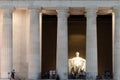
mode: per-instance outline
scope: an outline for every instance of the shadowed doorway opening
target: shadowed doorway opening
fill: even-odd
[[[44,78],[43,74],[44,75],[48,73],[49,73],[50,70],[56,70],[56,46],[57,32],[57,16],[55,15],[43,15],[42,19],[42,78]]]
[[[113,34],[112,29],[112,14],[107,14],[109,15],[98,15],[97,20],[97,37],[98,51],[98,74],[103,75],[104,75],[105,72],[108,71],[112,74],[113,72],[113,70],[112,67],[113,69],[112,64],[113,66],[112,59],[112,51],[113,53],[112,45],[113,47],[112,42],[112,32]]]
[[[84,58],[85,60],[86,57],[85,52],[86,54],[85,50],[86,52],[85,47],[86,49],[86,19],[84,15],[70,15],[68,19],[68,59],[75,57],[75,54],[77,51],[80,52],[80,57]]]
[[[68,69],[69,74],[68,77],[69,79],[73,79],[74,77],[78,79],[80,79],[80,77],[78,76],[74,76],[76,75],[72,76],[72,74],[80,75],[78,74],[82,71],[85,71],[86,65],[85,67],[86,63],[86,19],[84,15],[70,15],[68,19],[68,60],[69,66],[68,64],[69,71]],[[76,53],[79,53],[79,56],[76,56]],[[85,80],[85,75],[84,78]],[[82,77],[81,79],[83,79]]]

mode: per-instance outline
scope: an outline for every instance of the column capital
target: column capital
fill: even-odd
[[[7,12],[13,12],[14,9],[15,11],[15,8],[1,8],[2,11]]]
[[[68,16],[68,12],[69,8],[67,7],[60,7],[56,8],[56,11],[59,17],[61,14],[61,16],[65,15],[63,16]]]
[[[98,11],[98,7],[94,6],[89,6],[85,8],[85,9],[87,13],[90,12],[97,12]]]
[[[63,12],[68,12],[69,8],[67,7],[59,7],[55,9],[57,10],[55,11],[60,12],[58,11]]]
[[[120,6],[113,6],[113,12],[118,12],[116,11],[120,12]]]
[[[86,15],[87,17],[91,15],[97,16],[96,13],[98,11],[98,7],[94,6],[89,6],[91,7],[87,7],[85,8],[86,12]]]
[[[12,14],[15,8],[2,8],[2,12],[3,10],[4,17],[8,17],[8,18],[12,19]]]
[[[28,9],[32,12],[39,12],[43,9],[41,7],[37,8],[39,7],[34,8],[36,7],[29,7]]]

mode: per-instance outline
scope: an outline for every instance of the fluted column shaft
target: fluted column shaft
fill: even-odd
[[[61,80],[67,80],[68,76],[67,78],[68,74],[68,34],[67,30],[68,32],[67,25],[67,20],[68,14],[67,13],[67,9],[61,8],[59,9],[57,9],[57,14],[58,12],[57,17],[57,22],[58,20],[57,27],[57,62],[56,60],[57,68],[57,74],[59,75],[60,79]]]
[[[2,25],[3,17],[2,10],[0,10],[0,22],[1,20],[0,25],[0,79],[1,77],[1,64],[2,60],[1,62],[1,56],[2,44]]]
[[[117,6],[115,7],[114,8],[115,19],[113,20],[115,20],[114,24],[115,22],[114,29],[114,42],[113,46],[114,44],[114,48],[113,59],[114,59],[113,62],[114,60],[113,65],[114,65],[113,68],[113,74],[114,80],[119,80],[120,78],[120,5],[118,8]]]
[[[30,30],[29,35],[30,33],[29,41],[30,49],[29,53],[30,51],[29,56],[29,63],[28,70],[29,68],[28,73],[28,78],[30,79],[37,80],[38,79],[40,75],[39,76],[40,72],[40,37],[39,30],[40,32],[39,23],[39,10],[37,9],[30,9],[30,29],[29,27]]]
[[[86,8],[87,14],[86,13],[87,23],[87,28],[86,43],[86,72],[88,73],[87,77],[91,77],[93,79],[91,80],[95,80],[95,78],[98,73],[97,57],[97,29],[96,24],[97,26],[96,19],[96,9],[94,8]]]
[[[1,78],[8,78],[8,72],[11,72],[13,64],[13,59],[12,61],[13,56],[12,58],[13,49],[12,46],[13,48],[12,41],[12,14],[13,10],[11,9],[4,9],[3,12],[3,21],[2,36],[2,45],[1,60]]]

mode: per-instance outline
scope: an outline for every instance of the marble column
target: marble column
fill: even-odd
[[[87,30],[86,39],[86,67],[87,77],[85,78],[88,78],[92,80],[96,80],[95,77],[97,76],[98,72],[97,56],[97,28],[96,24],[97,26],[96,19],[96,8],[92,7],[88,8],[86,8],[87,14],[86,12],[87,24],[87,28],[86,32]]]
[[[39,15],[39,21],[40,19],[39,23],[40,21],[40,27],[39,25],[40,30],[39,28],[40,32],[39,30],[40,37],[39,35],[40,41],[40,77],[41,79],[42,67],[42,15],[43,17],[42,10]]]
[[[113,51],[114,49],[113,57],[114,61],[113,59],[114,63],[113,61],[113,75],[114,79],[112,80],[119,80],[120,78],[120,5],[118,8],[117,6],[113,8],[114,12],[115,16],[114,14],[115,18],[114,21],[115,19],[114,25],[115,23],[114,28],[114,43],[113,46],[114,44],[114,48]]]
[[[8,73],[12,71],[13,61],[12,59],[13,55],[12,56],[13,51],[12,36],[12,14],[13,10],[11,9],[3,9],[3,20],[2,35],[2,45],[1,60],[1,78],[8,78]]]
[[[37,80],[39,78],[41,70],[40,72],[40,35],[39,31],[40,33],[39,20],[39,9],[30,9],[30,22],[29,35],[30,33],[29,38],[29,51],[30,49],[29,53],[30,52],[28,56],[29,56],[28,59],[29,57],[28,64],[29,64],[28,67],[28,78],[30,79]]]
[[[67,26],[68,28],[67,23],[68,25],[67,21],[68,13],[67,14],[68,9],[66,8],[58,8],[57,11],[57,22],[58,20],[57,27],[57,59],[56,64],[57,66],[56,67],[58,76],[60,77],[60,80],[67,80],[68,76],[68,31]]]
[[[1,20],[0,25],[0,79],[1,77],[1,56],[2,44],[2,25],[3,17],[2,10],[0,10],[0,22]]]

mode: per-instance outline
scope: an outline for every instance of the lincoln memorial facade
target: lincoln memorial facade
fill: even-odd
[[[86,66],[85,70],[86,76],[85,76],[87,80],[96,80],[96,76],[104,74],[104,71],[109,70],[112,75],[113,80],[120,80],[120,0],[17,0],[0,0],[0,80],[9,80],[10,74],[13,69],[15,70],[15,77],[24,80],[39,80],[43,78],[43,74],[52,70],[59,76],[60,80],[68,80],[69,76],[69,72],[68,61],[69,59],[74,57],[76,52],[81,53],[78,55],[86,60]]]

